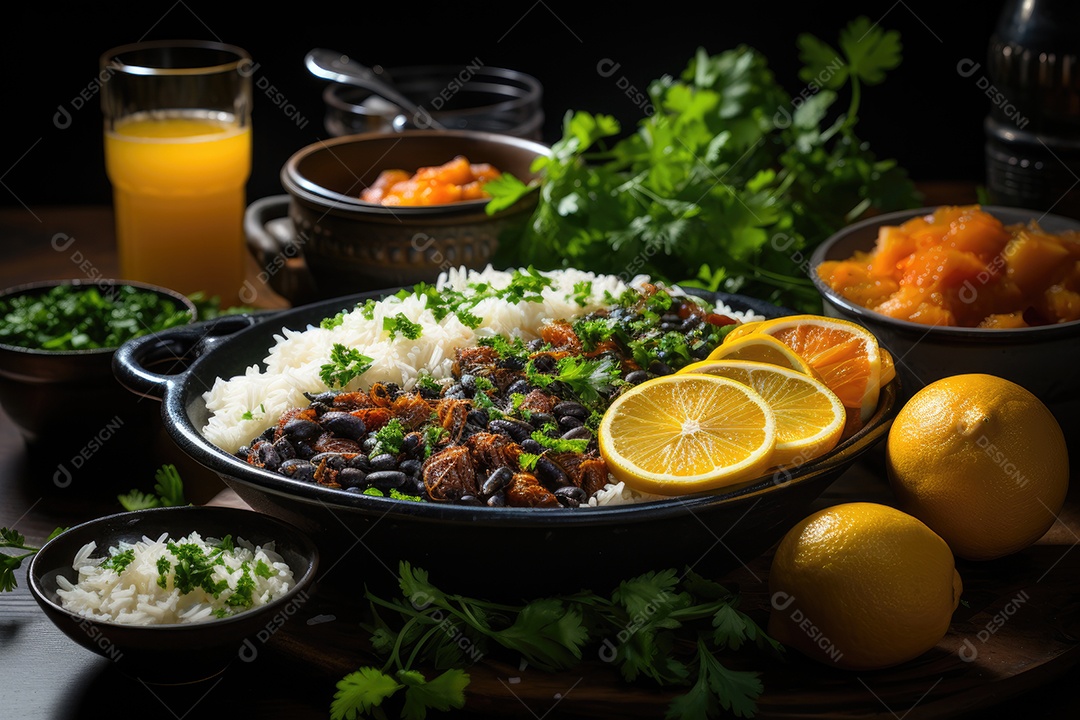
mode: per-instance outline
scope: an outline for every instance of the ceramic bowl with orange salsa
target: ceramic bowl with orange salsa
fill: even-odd
[[[999,375],[1027,387],[1055,410],[1059,420],[1080,415],[1080,374],[1076,370],[1076,358],[1080,356],[1080,220],[1023,209],[988,206],[922,208],[877,216],[843,228],[819,246],[810,258],[810,275],[822,297],[825,314],[855,321],[870,329],[895,358],[906,398],[929,382],[954,374],[977,372]]]

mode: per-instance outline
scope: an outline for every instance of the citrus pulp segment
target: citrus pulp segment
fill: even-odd
[[[766,363],[735,360],[706,360],[684,367],[680,373],[701,373],[726,377],[749,386],[762,396],[772,409],[777,421],[777,440],[772,460],[773,465],[800,464],[816,458],[832,449],[840,439],[846,423],[846,411],[838,397],[823,382],[812,376],[792,369]]]
[[[608,407],[598,428],[598,444],[610,473],[630,487],[645,492],[664,495],[679,495],[723,487],[756,477],[772,464],[771,459],[776,440],[776,421],[773,411],[761,396],[747,385],[720,376],[685,373],[654,378],[627,390]]]

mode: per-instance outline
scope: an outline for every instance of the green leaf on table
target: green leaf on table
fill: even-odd
[[[464,691],[470,681],[470,676],[461,669],[450,669],[429,681],[419,671],[401,670],[397,673],[398,680],[405,686],[405,700],[401,715],[404,720],[425,720],[429,708],[441,711],[447,711],[451,709],[461,709],[465,703]]]
[[[522,198],[532,192],[537,191],[539,184],[535,183],[526,184],[509,173],[503,173],[502,175],[485,183],[484,190],[492,197],[485,206],[486,214],[491,215],[512,206]]]
[[[363,667],[358,670],[345,676],[336,684],[337,690],[331,703],[330,714],[331,720],[354,720],[378,708],[382,702],[403,687],[392,677],[373,667]]]

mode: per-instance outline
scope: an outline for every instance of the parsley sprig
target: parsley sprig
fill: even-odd
[[[340,343],[334,343],[331,350],[329,361],[320,367],[320,377],[327,387],[344,387],[355,378],[358,377],[372,367],[373,359],[360,353],[356,348],[350,348]]]
[[[35,554],[41,548],[28,545],[25,537],[20,533],[12,528],[0,527],[0,548],[12,549],[25,552],[20,554],[10,555],[6,553],[0,553],[0,592],[6,592],[14,590],[17,586],[17,579],[14,572],[21,567],[22,562]],[[57,527],[47,538],[46,542],[57,536],[66,529]]]
[[[489,652],[508,652],[541,671],[558,671],[575,667],[593,646],[615,665],[626,682],[648,679],[660,686],[686,689],[670,703],[666,717],[705,720],[718,717],[721,708],[737,716],[752,717],[763,686],[757,673],[728,668],[722,659],[751,645],[775,655],[783,649],[751,617],[738,609],[738,597],[721,585],[689,571],[678,576],[674,569],[649,573],[624,581],[608,597],[589,592],[537,599],[524,604],[501,604],[444,592],[433,585],[425,571],[403,562],[398,568],[402,598],[383,599],[368,591],[372,622],[367,625],[374,650],[387,658],[383,667],[363,667],[341,679],[331,707],[331,720],[352,720],[367,714],[387,718],[382,702],[405,688],[402,718],[424,717],[427,709],[463,708],[469,677],[465,669]],[[429,681],[414,668],[423,663],[443,673]],[[408,684],[406,676],[414,680],[421,685]]]
[[[855,133],[864,88],[880,83],[901,60],[900,36],[860,16],[840,32],[839,52],[811,35],[800,35],[797,42],[803,63],[801,92],[793,97],[775,77],[764,56],[746,45],[713,55],[700,49],[678,76],[665,75],[651,82],[647,91],[654,112],[637,123],[636,132],[627,133],[613,117],[581,111],[566,113],[561,139],[532,168],[543,177],[539,183],[492,182],[484,187],[492,196],[489,211],[510,205],[529,192],[540,196],[522,236],[500,246],[497,262],[527,262],[538,268],[585,267],[602,273],[644,273],[656,280],[753,295],[795,309],[820,313],[820,297],[807,276],[806,261],[813,249],[835,231],[869,212],[917,207],[921,201],[906,173],[892,160],[879,160]],[[846,110],[838,101],[846,85],[851,87]]]
[[[154,494],[145,493],[133,488],[130,492],[116,496],[124,510],[131,511],[160,507],[171,507],[187,505],[184,493],[183,482],[175,465],[167,464],[158,468],[155,472]]]

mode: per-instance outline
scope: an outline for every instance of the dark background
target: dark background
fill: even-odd
[[[254,78],[272,87],[308,123],[302,128],[257,87],[254,106],[254,162],[248,200],[282,192],[277,173],[292,152],[328,135],[323,126],[322,91],[326,83],[309,75],[302,63],[306,50],[318,46],[339,50],[368,65],[442,64],[463,66],[478,57],[484,65],[513,68],[535,75],[545,85],[545,142],[557,140],[563,115],[569,108],[614,114],[629,129],[641,118],[641,110],[615,83],[621,75],[641,90],[662,74],[679,74],[700,45],[713,54],[745,42],[766,54],[779,81],[794,94],[806,85],[798,79],[797,34],[808,31],[835,46],[840,28],[861,13],[902,35],[904,60],[882,85],[865,89],[858,133],[882,157],[895,157],[915,180],[983,180],[983,121],[990,103],[975,83],[980,74],[962,78],[956,64],[966,58],[982,63],[1001,3],[875,0],[862,3],[687,2],[595,3],[553,0],[494,3],[335,3],[243,4],[198,0],[138,2],[8,4],[1,43],[6,84],[5,141],[0,158],[0,202],[7,206],[111,202],[104,169],[99,98],[94,83],[101,53],[114,46],[142,39],[215,38],[247,48],[259,66]],[[596,71],[603,58],[620,64],[615,76],[603,77]],[[62,105],[72,117],[67,128],[58,128],[53,119]],[[84,89],[93,96],[87,102],[78,97]]]

